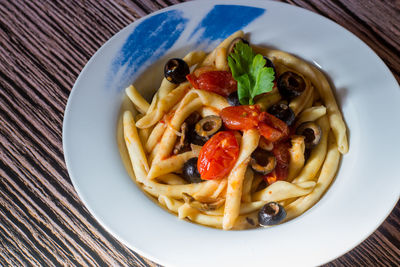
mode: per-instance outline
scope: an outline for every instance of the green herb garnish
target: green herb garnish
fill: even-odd
[[[254,105],[254,98],[258,95],[272,91],[275,74],[272,67],[265,67],[266,61],[261,54],[255,54],[250,46],[242,42],[238,42],[235,46],[233,51],[228,58],[228,64],[231,70],[233,78],[238,82],[238,94],[239,100],[242,105]]]

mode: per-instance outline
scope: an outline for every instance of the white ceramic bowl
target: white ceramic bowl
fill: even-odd
[[[397,83],[388,69],[372,50],[355,36],[333,22],[306,10],[280,3],[260,1],[203,1],[185,3],[161,10],[134,22],[114,36],[92,57],[79,76],[69,98],[64,118],[63,141],[66,163],[72,181],[80,197],[97,220],[110,232],[130,248],[158,263],[171,266],[303,266],[319,265],[330,261],[352,249],[370,235],[386,218],[398,200],[400,191],[398,134],[400,130],[400,91]],[[205,227],[183,221],[159,207],[143,193],[129,177],[121,161],[116,141],[116,126],[124,88],[133,82],[146,97],[150,97],[161,81],[163,64],[167,58],[185,55],[189,50],[200,49],[211,50],[218,42],[240,28],[247,32],[252,43],[272,46],[299,56],[317,65],[329,75],[349,129],[350,152],[343,157],[337,177],[327,192],[317,204],[301,216],[289,222],[272,228],[241,231],[224,231]]]

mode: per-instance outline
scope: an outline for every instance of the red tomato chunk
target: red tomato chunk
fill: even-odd
[[[219,113],[226,127],[232,130],[247,130],[256,128],[259,123],[259,119],[260,109],[256,106],[250,106],[243,105],[239,106],[234,106],[225,108]]]
[[[191,83],[194,88],[208,91],[213,92],[222,96],[227,96],[231,93],[237,90],[237,82],[233,79],[232,74],[228,71],[208,71],[206,72],[202,72],[198,77],[194,74],[190,74],[186,76],[187,80]]]
[[[198,169],[202,180],[208,180],[221,179],[228,175],[235,163],[238,157],[239,153],[239,145],[236,139],[233,131],[222,131],[214,135],[211,139],[207,141],[201,149],[199,156],[198,165]]]
[[[289,135],[289,129],[285,122],[266,112],[262,112],[257,105],[250,106],[243,105],[239,106],[234,106],[225,108],[219,113],[223,121],[225,126],[229,129],[234,130],[247,130],[257,128],[262,136],[264,136],[267,140],[271,142],[275,142],[283,139]]]
[[[281,138],[287,137],[289,134],[289,129],[286,123],[274,116],[266,112],[262,112],[260,115],[259,120],[265,124],[271,126],[280,132],[281,132]],[[269,140],[272,141],[274,140]]]

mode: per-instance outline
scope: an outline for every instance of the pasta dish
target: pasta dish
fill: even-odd
[[[212,52],[193,51],[182,58],[174,58],[167,61],[164,68],[165,78],[149,104],[133,85],[126,88],[127,101],[122,108],[119,129],[120,151],[126,150],[129,158],[127,169],[131,170],[138,185],[162,206],[179,217],[199,224],[226,230],[273,226],[297,217],[314,205],[328,189],[337,171],[341,155],[348,152],[346,126],[327,79],[319,69],[299,58],[283,51],[250,45],[241,30],[222,41]],[[133,105],[137,112],[128,107]]]

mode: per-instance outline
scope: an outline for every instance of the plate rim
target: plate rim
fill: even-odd
[[[64,114],[63,123],[62,134],[64,155],[67,168],[71,181],[80,198],[85,206],[91,214],[99,223],[103,227],[113,236],[120,240],[125,245],[142,255],[156,262],[160,262],[158,258],[142,250],[126,241],[123,237],[119,236],[113,229],[110,229],[106,223],[96,215],[96,213],[92,208],[90,203],[83,194],[80,189],[79,184],[72,173],[71,164],[68,158],[69,149],[65,143],[66,127],[66,121],[68,121],[71,107],[71,101],[76,93],[80,80],[92,64],[94,59],[100,55],[105,48],[115,39],[117,39],[121,32],[125,31],[133,25],[137,25],[141,23],[150,16],[152,16],[175,8],[179,9],[185,6],[190,6],[194,3],[212,3],[213,5],[221,3],[225,3],[241,5],[247,5],[243,2],[246,2],[248,6],[265,7],[264,5],[256,1],[240,1],[242,0],[228,1],[221,0],[215,1],[202,1],[186,2],[179,4],[170,6],[144,16],[126,26],[115,34],[102,45],[84,66],[75,82],[68,99]],[[323,19],[329,21],[348,33],[349,33],[368,48],[371,53],[386,67],[386,72],[390,73],[395,81],[393,75],[382,59],[365,43],[358,37],[344,27],[321,15],[302,8],[284,3],[279,3],[275,2],[274,4],[285,6],[306,11],[313,15]],[[340,255],[334,257],[321,264],[331,261],[345,254],[360,244],[377,229],[388,216],[397,204],[398,200],[392,205],[390,210],[387,212],[386,217],[380,218],[379,223],[376,228],[373,229],[355,245]],[[272,2],[268,2],[266,5],[270,4]]]

